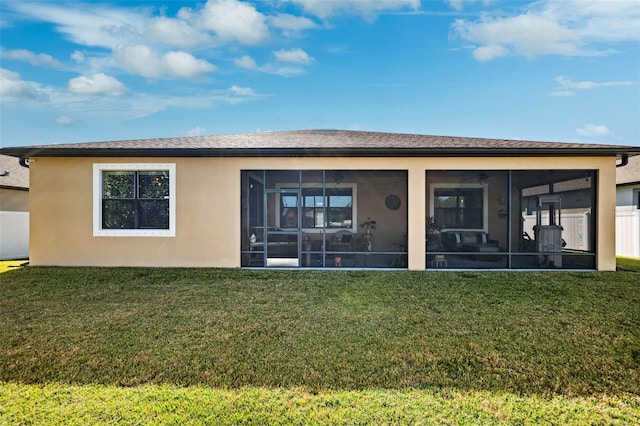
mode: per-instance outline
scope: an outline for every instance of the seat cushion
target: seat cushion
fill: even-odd
[[[477,233],[464,233],[462,237],[462,244],[474,244],[479,242]]]
[[[466,244],[462,246],[463,250],[478,252],[492,253],[501,251],[500,250],[498,246],[479,243],[475,243],[471,244]]]

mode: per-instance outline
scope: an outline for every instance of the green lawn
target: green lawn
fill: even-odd
[[[589,273],[299,272],[198,269],[72,268],[27,267],[0,274],[0,424],[41,423],[204,423],[236,424],[243,421],[261,424],[319,423],[342,424],[367,423],[501,423],[640,424],[640,276],[637,272]]]
[[[621,257],[617,257],[617,264],[618,268],[622,270],[640,272],[640,259],[635,258]]]

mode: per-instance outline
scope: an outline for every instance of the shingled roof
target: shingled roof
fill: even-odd
[[[162,156],[183,157],[216,156],[428,156],[501,156],[524,155],[626,155],[640,154],[640,147],[613,145],[569,143],[474,138],[340,130],[303,130],[301,131],[266,132],[243,134],[184,137],[47,145],[7,148],[1,149],[4,154],[21,157],[54,156],[86,156],[99,157],[103,156],[156,157]]]
[[[0,155],[0,187],[3,188],[26,190],[29,188],[29,170],[23,167],[21,167],[16,158],[5,155]]]
[[[616,185],[629,185],[636,184],[640,183],[640,156],[637,156],[629,158],[627,166],[618,168],[616,171]]]

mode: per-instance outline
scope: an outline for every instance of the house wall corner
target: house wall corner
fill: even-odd
[[[616,215],[616,160],[614,156],[605,160],[606,162],[598,171],[598,181],[597,212],[599,212],[597,220],[597,250],[596,269],[599,271],[616,271],[615,239],[616,231],[615,227]]]

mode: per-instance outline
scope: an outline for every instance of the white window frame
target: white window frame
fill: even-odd
[[[467,231],[472,232],[488,232],[488,183],[463,183],[465,184],[457,183],[435,183],[430,185],[430,197],[429,201],[430,209],[430,216],[434,218],[435,206],[435,190],[441,188],[470,189],[475,189],[482,188],[483,192],[483,229],[469,229],[447,228],[442,229],[443,232],[450,231],[456,231],[463,232]]]
[[[352,227],[336,228],[331,228],[327,227],[323,228],[300,228],[303,232],[312,234],[315,233],[322,233],[324,228],[325,233],[332,233],[342,231],[349,231],[353,233],[357,233],[358,224],[356,220],[357,216],[357,183],[353,182],[354,183],[340,183],[342,184],[327,183],[323,186],[327,189],[341,189],[350,188],[352,191]],[[279,183],[275,185],[277,189],[281,190],[286,189],[290,189],[293,191],[297,191],[298,184],[288,183]],[[279,228],[281,224],[280,194],[278,194],[277,198],[276,215],[276,223]],[[315,189],[323,187],[322,183],[303,183],[302,189]],[[301,196],[304,196],[300,190]]]
[[[98,237],[176,237],[176,163],[93,163],[93,236]],[[169,229],[102,229],[102,213],[103,171],[169,171]]]

